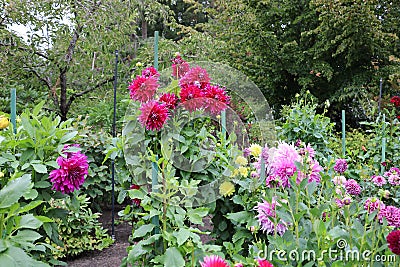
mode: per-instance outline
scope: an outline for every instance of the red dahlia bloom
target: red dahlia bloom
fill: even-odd
[[[159,86],[157,79],[155,76],[146,77],[142,76],[137,76],[135,80],[133,80],[131,84],[129,86],[130,93],[130,97],[131,99],[139,101],[143,103],[148,101],[152,98],[156,91]]]
[[[161,104],[154,100],[148,102],[143,104],[140,109],[142,112],[139,116],[138,120],[142,125],[144,128],[145,126],[147,130],[159,130],[163,127],[167,120],[169,115],[168,109],[165,104]]]
[[[208,74],[206,70],[198,66],[191,69],[183,76],[179,82],[182,88],[183,87],[194,84],[198,86],[199,87],[203,87],[210,82],[210,79]]]
[[[189,71],[190,67],[188,63],[182,59],[180,55],[178,55],[173,59],[171,60],[173,64],[172,65],[172,76],[176,78],[176,79],[180,79],[181,78]]]
[[[160,75],[156,69],[152,66],[147,68],[142,71],[142,76],[147,78],[150,77],[154,76],[154,77],[158,78]]]
[[[398,255],[400,255],[400,230],[396,230],[389,233],[389,234],[386,239],[387,240],[389,249],[395,254]]]
[[[397,107],[400,107],[400,96],[393,96],[390,101],[392,103]]]
[[[219,256],[215,255],[210,255],[212,256],[206,256],[203,260],[203,262],[200,262],[201,267],[229,267],[229,266],[225,260]]]
[[[209,98],[205,101],[207,101],[206,111],[210,112],[210,113],[215,115],[219,113],[227,108],[227,104],[229,104],[230,98],[224,89],[217,86],[211,85],[207,85],[204,90],[204,97]]]
[[[159,98],[159,102],[164,103],[167,107],[169,109],[175,109],[176,106],[178,102],[178,99],[176,95],[172,93],[165,93]]]
[[[263,259],[259,259],[257,260],[258,262],[258,267],[275,267],[267,260]]]
[[[205,106],[205,100],[203,91],[198,87],[195,85],[189,85],[182,88],[180,94],[181,101],[184,108],[191,112],[201,108]]]
[[[52,189],[66,194],[71,193],[76,190],[79,190],[80,186],[84,183],[85,177],[88,173],[88,167],[87,156],[78,151],[79,152],[64,152],[65,157],[59,156],[56,161],[60,168],[55,170],[51,171],[49,175],[50,180],[53,184]],[[68,150],[71,146],[67,145],[63,148],[63,152]],[[79,145],[72,145],[76,147],[79,147]]]
[[[137,206],[140,206],[141,202],[141,200],[137,198],[133,198],[135,199],[132,199],[132,203]],[[132,184],[130,187],[130,189],[140,189],[140,186],[135,184]]]

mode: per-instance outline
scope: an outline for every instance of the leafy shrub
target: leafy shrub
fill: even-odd
[[[107,233],[107,230],[102,228],[101,224],[98,220],[100,216],[100,213],[93,213],[89,207],[90,199],[85,193],[77,196],[74,195],[61,200],[59,199],[51,201],[51,206],[54,207],[68,210],[68,216],[62,219],[55,219],[55,221],[58,225],[58,230],[60,235],[60,239],[64,242],[64,247],[57,247],[60,249],[53,252],[54,258],[64,258],[77,256],[85,251],[96,250],[101,250],[111,245],[113,241]]]

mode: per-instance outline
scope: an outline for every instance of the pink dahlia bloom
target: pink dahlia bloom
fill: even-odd
[[[351,195],[359,195],[361,192],[361,188],[359,184],[353,179],[348,179],[344,185],[347,193]]]
[[[229,97],[224,89],[217,86],[211,85],[207,85],[204,89],[204,97],[207,97],[206,101],[207,103],[205,109],[208,112],[215,115],[219,114],[222,111],[226,109],[230,101],[230,97]]]
[[[179,79],[183,77],[190,69],[190,67],[188,63],[182,59],[180,55],[177,55],[174,59],[170,60],[172,61],[172,75],[175,79]]]
[[[144,103],[140,109],[142,113],[139,115],[138,119],[142,126],[149,130],[153,131],[162,129],[167,120],[169,115],[168,109],[165,104],[161,104],[154,100]]]
[[[344,173],[347,169],[348,168],[347,161],[344,159],[337,159],[334,167],[334,170],[339,173]]]
[[[203,92],[200,88],[195,85],[189,85],[182,88],[180,94],[181,102],[185,109],[191,112],[203,108],[205,104],[205,99],[203,96]]]
[[[146,77],[142,76],[137,76],[135,80],[133,80],[131,84],[129,86],[130,94],[130,98],[134,100],[139,101],[143,103],[147,102],[151,99],[152,99],[155,93],[159,86],[157,79],[155,76]]]
[[[167,107],[168,109],[173,110],[177,106],[178,100],[177,96],[175,94],[171,93],[165,93],[159,98],[159,102],[164,103]]]
[[[386,180],[383,176],[378,175],[374,175],[370,178],[372,178],[372,182],[377,186],[381,186],[387,183]]]
[[[206,70],[198,66],[191,68],[180,80],[179,83],[181,87],[184,87],[190,85],[196,85],[199,87],[203,88],[206,86],[205,85],[209,84],[210,80],[209,76]]]
[[[256,267],[274,267],[268,260],[264,259],[258,259],[257,262],[258,262],[258,266]]]
[[[377,198],[373,197],[374,198],[369,198],[365,201],[364,208],[366,210],[370,213],[374,212],[376,210],[380,211],[379,210],[385,207],[385,204]]]
[[[400,209],[396,207],[392,206],[387,206],[379,210],[378,217],[381,223],[384,217],[387,221],[389,226],[400,227]]]
[[[400,230],[396,230],[389,233],[389,234],[386,238],[388,245],[389,248],[394,254],[399,255],[400,255]]]
[[[210,255],[212,256],[208,256],[204,257],[203,262],[200,262],[201,267],[229,267],[228,263],[221,257],[217,255]]]
[[[400,185],[400,169],[395,167],[392,167],[390,170],[384,173],[384,176],[387,177],[388,181],[391,185]]]
[[[257,218],[262,230],[268,234],[273,234],[275,231],[275,226],[274,222],[270,219],[270,217],[275,218],[276,216],[275,209],[276,203],[273,199],[271,204],[268,202],[264,200],[262,203],[258,203],[255,209],[258,213]],[[276,230],[278,234],[282,236],[285,232],[287,229],[286,224],[284,221],[280,220],[280,221],[276,226]]]
[[[156,69],[152,66],[147,68],[142,71],[142,76],[147,78],[149,77],[153,77],[158,78],[160,75]]]
[[[78,151],[79,152],[65,152],[65,157],[59,156],[56,161],[60,168],[55,170],[52,170],[49,175],[50,180],[53,184],[52,189],[66,194],[71,193],[76,190],[79,190],[80,186],[84,183],[85,177],[88,173],[89,166],[87,160],[87,156]],[[64,146],[64,152],[71,146],[66,145],[68,146]],[[77,146],[76,144],[72,146]]]

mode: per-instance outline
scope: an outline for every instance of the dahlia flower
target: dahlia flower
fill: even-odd
[[[154,76],[154,77],[158,78],[160,75],[156,69],[152,66],[147,68],[142,71],[142,76],[147,78],[150,77]]]
[[[278,234],[282,236],[285,232],[287,229],[286,224],[282,219],[276,226],[273,221],[271,221],[270,217],[275,218],[276,216],[275,209],[276,203],[275,199],[270,203],[265,200],[261,203],[258,203],[255,209],[258,213],[257,218],[262,230],[268,234],[272,234],[275,232],[275,228]]]
[[[203,262],[200,262],[201,267],[229,267],[228,263],[221,257],[217,255],[210,255],[212,256],[208,256],[204,257]]]
[[[400,255],[400,230],[396,230],[391,232],[390,232],[386,238],[388,245],[389,248],[394,254],[399,255]]]
[[[178,52],[174,59],[170,60],[172,61],[172,76],[178,79],[182,78],[190,69],[190,67],[188,63],[182,59]]]
[[[146,103],[144,103],[140,109],[143,112],[139,115],[138,119],[139,121],[142,125],[144,128],[145,126],[147,130],[155,131],[153,130],[159,130],[163,127],[167,120],[169,115],[168,109],[167,109],[166,105],[158,103],[157,101],[153,100]]]
[[[177,106],[178,100],[177,96],[175,94],[171,93],[166,93],[160,96],[162,97],[159,98],[159,102],[164,103],[168,109],[173,110]]]
[[[137,198],[133,198],[135,199],[132,199],[132,203],[137,206],[140,206],[141,202],[141,200]],[[130,187],[130,189],[138,189],[136,190],[140,189],[140,186],[135,184],[132,184]]]
[[[206,70],[198,66],[192,68],[187,72],[186,72],[184,76],[180,79],[179,84],[182,88],[188,85],[196,85],[199,87],[204,88],[210,81],[209,75],[208,74]]]
[[[207,85],[204,89],[204,97],[206,97],[206,105],[205,110],[210,113],[216,115],[218,114],[222,111],[226,109],[230,101],[230,97],[229,97],[224,89],[214,85]]]
[[[256,267],[274,267],[268,260],[264,259],[258,259],[257,262],[258,260],[258,266]]]
[[[379,210],[385,207],[385,204],[377,198],[373,197],[374,198],[369,198],[365,201],[364,208],[366,210],[370,213],[374,212],[375,210]]]
[[[235,163],[242,166],[246,166],[248,164],[248,160],[244,157],[242,156],[238,156],[235,161]]]
[[[400,96],[393,96],[390,101],[392,103],[397,107],[400,107]]]
[[[182,88],[180,94],[181,102],[185,109],[186,109],[191,112],[192,112],[203,107],[204,107],[205,98],[203,96],[203,91],[198,87],[194,85],[190,85]]]
[[[130,93],[130,97],[131,99],[139,101],[143,103],[148,101],[153,98],[154,95],[159,86],[157,79],[155,76],[146,77],[142,76],[137,76],[135,80],[133,80],[131,84],[129,86]]]
[[[49,175],[50,180],[53,184],[52,189],[66,194],[71,193],[76,190],[79,190],[80,186],[84,183],[85,177],[88,173],[89,166],[87,160],[87,156],[83,154],[79,151],[75,152],[69,152],[67,151],[70,146],[66,145],[63,150],[65,157],[59,156],[56,161],[60,168],[55,170],[52,170]],[[80,145],[72,145],[77,147]]]
[[[230,196],[235,192],[235,188],[234,184],[228,181],[224,181],[220,186],[219,188],[219,192],[222,196],[227,197],[225,196]]]
[[[347,169],[348,168],[347,161],[344,159],[337,159],[334,167],[334,170],[339,173],[344,173]]]
[[[389,226],[400,227],[400,209],[396,207],[392,206],[387,206],[382,208],[381,208],[378,214],[378,218],[382,223],[382,221],[384,217],[387,221]]]
[[[392,167],[390,170],[384,173],[384,176],[388,178],[388,182],[392,185],[400,185],[400,169],[396,168],[397,167]]]
[[[344,185],[347,193],[351,195],[359,195],[361,192],[361,188],[359,184],[353,179],[348,179]]]
[[[386,184],[386,179],[382,176],[378,175],[374,175],[370,178],[372,178],[372,182],[377,186],[381,186],[385,184]]]
[[[251,146],[249,148],[250,154],[255,157],[257,157],[261,154],[262,150],[262,147],[260,145],[256,144],[251,144]]]

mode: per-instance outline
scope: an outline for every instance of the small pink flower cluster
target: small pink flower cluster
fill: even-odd
[[[379,218],[380,222],[383,222],[383,218],[385,218],[389,226],[392,226],[397,228],[400,227],[400,209],[394,206],[383,206],[385,207],[381,207],[379,212],[378,215],[378,220]]]
[[[216,115],[227,108],[231,98],[226,93],[225,88],[210,84],[210,79],[205,69],[198,66],[191,68],[187,62],[183,60],[179,54],[172,60],[173,77],[179,79],[180,91],[179,95],[181,105],[190,112],[197,110],[203,110],[211,114]],[[171,114],[171,111],[175,109],[179,103],[179,99],[174,93],[164,93],[157,100],[155,94],[160,85],[158,80],[160,75],[154,67],[148,67],[130,83],[129,87],[131,99],[142,103],[141,109],[141,114],[138,119],[142,126],[149,130],[153,131],[162,129]]]
[[[343,176],[336,176],[332,179],[333,183],[336,185],[335,193],[341,198],[335,198],[335,202],[338,207],[341,208],[346,205],[350,205],[352,201],[351,195],[352,196],[356,196],[360,194],[361,192],[361,186],[354,179],[350,179],[348,180]]]
[[[221,257],[217,255],[213,255],[204,257],[203,262],[200,262],[201,267],[229,267],[229,264]],[[257,259],[257,263],[258,263],[257,267],[274,267],[268,260],[264,259]],[[241,263],[237,263],[233,266],[236,267],[243,267],[243,264]]]

